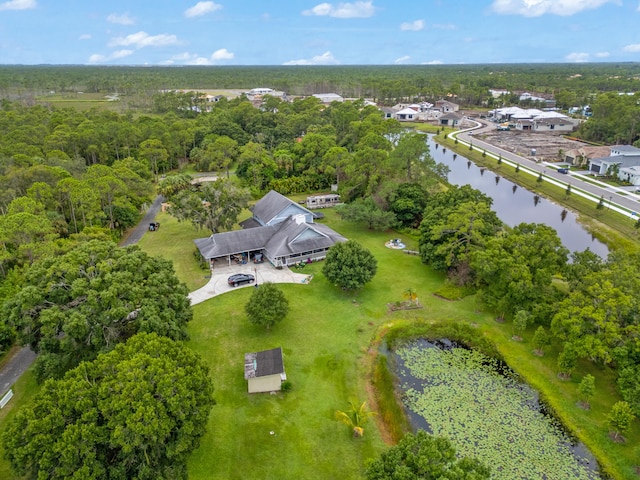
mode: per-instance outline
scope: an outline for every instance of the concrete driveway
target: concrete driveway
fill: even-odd
[[[267,262],[260,264],[235,265],[220,267],[216,266],[211,272],[211,278],[205,286],[195,291],[191,292],[188,296],[191,300],[191,304],[195,305],[213,297],[227,292],[241,288],[255,288],[253,284],[247,284],[236,287],[230,286],[227,280],[229,276],[238,273],[252,274],[256,277],[258,285],[265,282],[278,283],[294,283],[305,284],[310,282],[312,275],[300,273],[295,273],[288,268],[277,269]]]

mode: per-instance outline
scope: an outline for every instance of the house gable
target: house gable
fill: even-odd
[[[323,239],[327,239],[327,236],[319,232],[314,229],[309,227],[305,229],[305,230],[290,241],[289,243],[292,244],[303,242],[307,240]]]
[[[306,220],[309,224],[313,222],[313,213],[302,206],[297,204],[286,197],[275,191],[271,190],[261,199],[257,202],[253,208],[253,218],[261,225],[274,225],[286,220],[289,216],[302,214],[305,215]]]

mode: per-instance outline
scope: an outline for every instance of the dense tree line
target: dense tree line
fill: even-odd
[[[393,104],[401,100],[427,99],[431,100],[449,96],[466,106],[490,104],[491,98],[487,89],[525,90],[556,94],[562,108],[569,108],[575,100],[581,103],[595,92],[627,92],[636,91],[640,65],[636,63],[599,63],[595,64],[525,64],[447,65],[341,66],[186,66],[179,67],[77,66],[4,66],[0,67],[0,98],[14,99],[19,98],[34,103],[37,95],[53,91],[63,93],[88,92],[119,93],[133,109],[151,108],[150,100],[159,90],[192,89],[249,89],[265,85],[295,95],[334,92],[350,98],[371,98],[382,104]]]
[[[611,92],[596,96],[594,103],[590,104],[593,116],[581,125],[578,134],[583,139],[603,144],[612,145],[619,144],[640,145],[640,94],[626,95]]]
[[[444,272],[451,282],[475,288],[482,303],[494,312],[498,320],[513,322],[514,334],[521,335],[528,326],[538,328],[532,341],[539,352],[550,343],[555,343],[561,351],[557,359],[557,371],[562,376],[569,378],[581,360],[594,362],[603,369],[611,369],[616,372],[618,390],[635,414],[640,416],[640,323],[638,294],[640,287],[637,271],[640,266],[640,255],[637,251],[612,253],[605,261],[589,250],[570,254],[552,228],[539,224],[520,224],[510,229],[503,225],[490,208],[491,200],[469,186],[455,187],[428,196],[424,215],[420,227],[420,254],[423,261],[435,269]]]

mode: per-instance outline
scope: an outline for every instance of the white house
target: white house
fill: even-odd
[[[594,158],[589,161],[589,170],[593,173],[599,175],[605,175],[609,173],[609,169],[618,169],[618,177],[625,182],[625,178],[622,174],[622,171],[630,167],[635,167],[640,166],[640,149],[629,145],[616,145],[610,147],[610,153],[608,157]],[[631,173],[627,172],[625,175]]]
[[[341,96],[335,93],[322,93],[318,94],[313,94],[313,97],[319,98],[322,103],[329,104],[335,101],[340,102],[344,102],[344,98]]]
[[[275,91],[273,89],[269,88],[261,87],[257,87],[259,88],[254,88],[247,92],[251,95],[264,95],[271,94]]]
[[[394,113],[394,118],[400,121],[414,121],[418,119],[418,113],[415,109],[408,107]]]

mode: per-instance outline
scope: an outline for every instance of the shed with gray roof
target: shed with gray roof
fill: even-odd
[[[281,347],[253,353],[246,353],[244,363],[244,377],[248,382],[248,393],[254,393],[280,391],[282,382],[286,380],[286,374],[284,368],[283,355]]]

